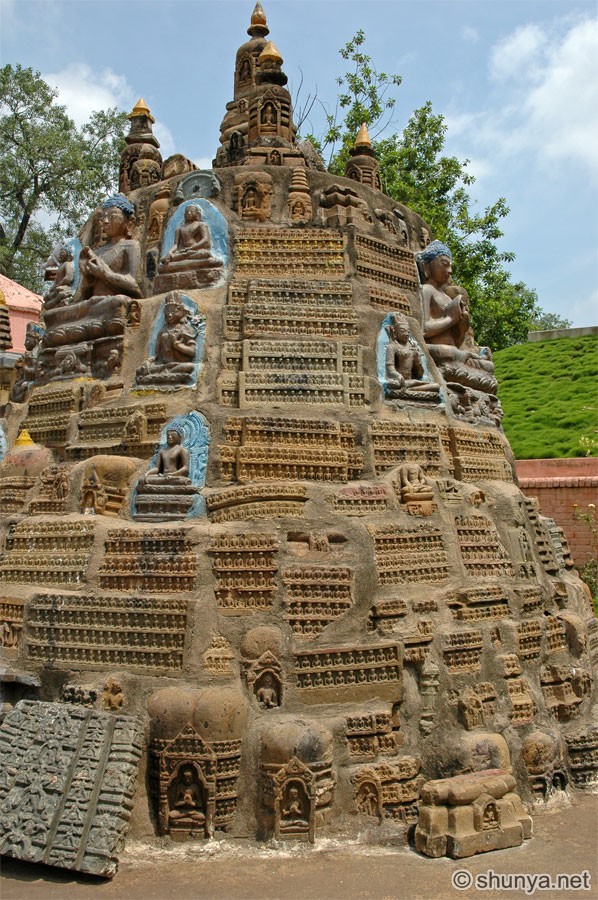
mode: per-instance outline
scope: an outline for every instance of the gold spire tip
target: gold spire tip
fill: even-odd
[[[361,126],[361,127],[355,141],[355,147],[362,146],[367,146],[371,147],[371,141],[367,127],[365,121]]]
[[[19,433],[14,445],[15,447],[30,446],[34,444],[30,434],[27,429],[23,428]]]
[[[130,119],[134,117],[144,115],[148,118],[151,123],[155,122],[154,118],[151,114],[150,110],[143,98],[139,98],[134,107],[132,111],[128,117]]]
[[[275,45],[272,41],[268,41],[260,54],[259,59],[259,63],[269,62],[282,67],[283,62],[283,58]]]
[[[251,36],[265,35],[269,33],[269,29],[268,27],[265,13],[261,4],[258,0],[255,5],[251,18],[250,25],[248,29],[248,34]]]

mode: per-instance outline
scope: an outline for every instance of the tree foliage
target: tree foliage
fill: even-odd
[[[527,332],[547,315],[538,305],[536,292],[522,283],[513,283],[507,266],[514,258],[514,253],[500,248],[498,242],[503,236],[502,221],[510,211],[503,197],[481,211],[477,210],[468,190],[476,179],[468,170],[468,161],[443,154],[447,127],[442,115],[434,113],[430,102],[415,110],[402,133],[385,134],[392,117],[395,100],[390,91],[401,84],[400,76],[378,72],[363,49],[365,34],[361,30],[340,52],[343,59],[351,63],[351,70],[337,80],[341,90],[334,113],[326,113],[327,127],[322,139],[316,142],[322,153],[329,152],[329,171],[341,175],[361,123],[366,122],[379,163],[383,189],[386,194],[418,213],[430,225],[434,235],[451,247],[455,282],[465,288],[470,297],[472,322],[478,343],[498,349],[527,340]],[[550,313],[554,327],[566,327],[570,322]]]
[[[39,291],[41,286],[40,265],[48,255],[54,242],[68,233],[74,233],[97,205],[100,197],[115,190],[126,116],[114,109],[92,113],[88,122],[79,129],[68,116],[64,107],[56,103],[57,93],[33,69],[7,65],[0,69],[0,267],[6,275],[33,290]]]

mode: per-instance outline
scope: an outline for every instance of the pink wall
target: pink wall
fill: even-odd
[[[596,548],[593,544],[591,529],[586,523],[576,520],[574,516],[575,505],[583,511],[587,511],[589,503],[598,507],[598,458],[565,459],[518,460],[516,464],[519,486],[525,495],[538,498],[542,514],[553,518],[563,529],[567,538],[573,559],[577,566],[581,567],[596,554]]]

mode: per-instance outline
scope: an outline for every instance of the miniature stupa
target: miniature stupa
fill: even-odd
[[[223,831],[248,838],[313,841],[332,832],[340,839],[381,823],[402,833],[417,820],[423,781],[499,769],[510,774],[482,816],[480,828],[494,828],[507,789],[530,806],[596,783],[598,734],[592,723],[591,660],[598,638],[587,590],[572,569],[562,532],[517,487],[490,351],[477,346],[469,324],[468,298],[452,280],[450,248],[430,239],[430,225],[377,189],[379,173],[367,128],[362,129],[343,178],[322,171],[311,148],[298,144],[282,62],[258,3],[235,63],[233,100],[227,104],[213,170],[199,170],[181,155],[162,161],[146,103],[132,111],[118,194],[103,201],[72,242],[44,302],[43,327],[32,342],[2,425],[8,456],[0,468],[0,506],[10,493],[10,514],[3,517],[0,569],[4,711],[0,750],[14,755],[45,798],[47,812],[30,835],[32,788],[2,770],[0,802],[9,797],[1,852],[110,875],[127,818],[135,838],[205,839]],[[26,431],[41,468],[12,449]],[[61,772],[58,800],[43,772]]]

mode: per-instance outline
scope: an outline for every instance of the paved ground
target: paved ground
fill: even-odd
[[[3,859],[0,886],[0,900],[400,900],[454,900],[458,898],[480,898],[512,900],[533,896],[537,898],[598,898],[598,797],[575,794],[570,806],[534,817],[534,837],[521,848],[484,854],[459,862],[446,859],[430,860],[403,846],[373,847],[358,843],[336,847],[333,842],[319,841],[313,849],[304,845],[278,850],[258,846],[230,842],[176,844],[168,847],[130,842],[122,855],[119,872],[112,881],[80,876],[60,870]],[[456,890],[450,885],[453,874],[464,869],[474,878],[493,871],[496,885],[499,876],[577,874],[588,871],[585,881],[588,889],[535,889],[526,893],[524,889]],[[457,876],[467,882],[468,875]]]

